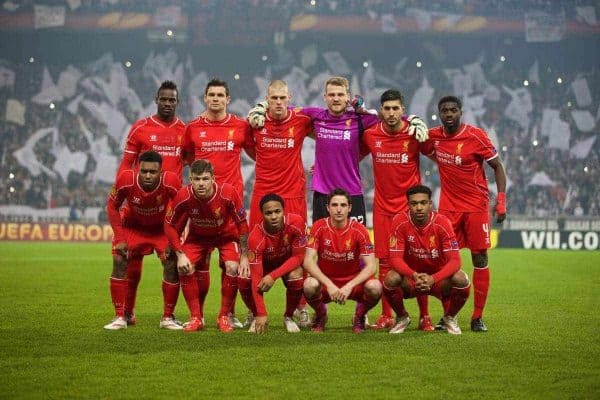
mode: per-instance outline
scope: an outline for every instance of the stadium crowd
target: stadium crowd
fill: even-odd
[[[0,172],[0,205],[20,204],[37,208],[72,207],[74,217],[89,207],[103,207],[129,128],[134,121],[155,112],[153,100],[157,84],[166,79],[174,79],[182,89],[178,117],[189,122],[203,110],[202,92],[207,81],[215,74],[229,82],[232,89],[231,111],[243,116],[256,101],[262,99],[267,82],[280,77],[288,82],[294,104],[322,106],[322,84],[328,75],[339,74],[351,78],[351,90],[364,96],[369,107],[378,108],[378,96],[386,89],[394,87],[402,91],[409,112],[420,114],[430,127],[438,125],[436,104],[441,95],[452,94],[462,97],[465,104],[465,121],[485,128],[496,143],[507,168],[509,214],[530,217],[600,215],[600,192],[596,184],[599,165],[599,143],[592,137],[597,134],[599,67],[582,67],[578,64],[556,67],[550,63],[538,62],[529,54],[530,65],[514,62],[527,46],[505,46],[504,53],[482,53],[456,59],[433,45],[424,44],[417,54],[390,60],[388,53],[372,53],[362,56],[346,44],[337,51],[329,51],[299,39],[262,52],[264,62],[249,62],[241,76],[228,75],[232,65],[204,69],[202,59],[182,48],[147,53],[146,60],[129,68],[123,55],[108,53],[87,62],[69,62],[58,56],[51,59],[0,59],[0,155],[3,167]],[[361,166],[368,210],[372,208],[373,184],[369,160],[364,160]],[[423,159],[424,183],[437,190],[439,183],[435,165]],[[253,162],[245,157],[243,164],[246,195],[252,192]],[[312,140],[305,143],[304,160],[307,171],[313,160]],[[473,43],[465,39],[457,44],[464,49]],[[485,50],[483,38],[476,45]],[[404,54],[410,43],[401,49],[397,54]],[[471,2],[441,2],[467,5]]]

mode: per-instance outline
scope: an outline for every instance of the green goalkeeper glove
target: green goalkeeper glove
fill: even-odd
[[[264,126],[267,109],[268,105],[267,101],[263,101],[256,104],[257,105],[250,110],[247,117],[248,121],[252,127],[256,129],[261,128]]]
[[[428,138],[428,127],[421,118],[415,115],[410,115],[406,118],[410,125],[408,131],[409,135],[413,136],[420,142],[425,142]]]

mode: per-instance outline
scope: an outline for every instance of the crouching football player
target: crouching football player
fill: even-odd
[[[342,189],[337,188],[331,191],[327,198],[327,210],[330,217],[317,220],[311,229],[303,265],[310,276],[304,281],[304,293],[307,301],[315,311],[315,317],[312,328],[312,332],[323,332],[327,319],[326,303],[333,301],[343,305],[348,299],[355,300],[357,304],[353,321],[353,332],[362,333],[365,328],[365,317],[367,312],[376,305],[381,295],[382,285],[374,276],[376,269],[373,247],[367,229],[357,221],[349,218],[351,208],[350,195]],[[363,263],[362,269],[359,261]]]
[[[269,290],[278,278],[282,278],[286,289],[286,306],[284,314],[284,325],[288,333],[296,333],[301,331],[292,318],[295,311],[299,304],[303,291],[303,276],[302,263],[304,258],[306,242],[306,226],[302,217],[295,214],[284,214],[284,201],[279,195],[270,193],[262,197],[259,204],[263,219],[261,223],[254,226],[248,238],[248,251],[249,271],[240,271],[238,278],[239,291],[245,303],[255,317],[250,327],[249,332],[261,334],[266,332],[268,321],[263,294]]]
[[[456,317],[468,298],[470,290],[468,275],[460,269],[461,264],[458,245],[450,220],[446,217],[432,210],[431,191],[427,186],[417,185],[410,188],[407,192],[409,212],[396,215],[392,223],[390,241],[390,262],[393,269],[385,277],[383,288],[384,294],[397,315],[396,323],[389,331],[393,334],[402,333],[410,323],[410,319],[404,307],[403,300],[421,294],[427,294],[439,298],[444,304],[445,314],[443,318],[447,332],[456,335],[461,334]]]

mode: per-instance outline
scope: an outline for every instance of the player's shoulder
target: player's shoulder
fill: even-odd
[[[244,127],[244,128],[249,126],[249,124],[247,120],[235,114],[228,114],[230,115],[230,119],[229,122],[231,125]]]
[[[367,228],[361,223],[354,219],[351,219],[349,222],[348,228],[353,231],[359,234],[364,235],[366,234],[368,237],[369,233],[369,232]]]
[[[436,138],[442,138],[443,136],[443,126],[439,125],[429,129],[429,139]]]
[[[186,123],[182,120],[177,117],[176,117],[174,122],[173,122],[172,126],[178,129],[185,130],[186,126]]]
[[[186,130],[189,130],[196,127],[203,125],[205,122],[203,117],[202,116],[198,116],[193,119],[189,121],[188,122],[186,126]]]
[[[410,220],[409,215],[407,211],[403,211],[403,212],[396,214],[392,220],[391,227],[395,230],[407,224],[409,224]]]
[[[297,107],[295,108],[290,110],[290,116],[289,121],[310,121],[311,119],[308,115],[302,112],[304,109],[301,107]]]
[[[285,215],[286,224],[293,227],[300,228],[305,226],[305,222],[303,218],[300,215],[292,213],[289,213]]]
[[[321,230],[327,227],[327,222],[328,218],[321,218],[323,219],[318,219],[318,220],[314,222],[311,228],[311,234],[313,234],[313,235],[320,230]]]
[[[131,169],[128,169],[124,170],[118,175],[115,183],[115,187],[119,190],[123,188],[131,187],[134,186],[135,182],[135,171]]]
[[[449,218],[446,216],[436,211],[432,211],[432,221],[435,226],[443,229],[452,231],[453,229],[452,224]]]
[[[181,180],[179,176],[173,172],[169,171],[164,171],[163,174],[163,181],[165,186],[173,187],[174,188],[178,190],[181,188]]]

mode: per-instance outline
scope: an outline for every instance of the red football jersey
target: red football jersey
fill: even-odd
[[[181,179],[183,166],[183,150],[184,142],[185,124],[177,118],[170,122],[161,121],[155,114],[153,116],[137,121],[132,127],[128,135],[121,164],[117,172],[117,176],[123,171],[127,169],[131,169],[137,166],[138,158],[141,153],[151,150],[158,152],[162,157],[162,170],[173,172]]]
[[[472,212],[489,211],[489,199],[488,184],[484,169],[484,163],[498,156],[497,151],[484,130],[462,123],[459,131],[451,136],[445,133],[442,125],[429,130],[429,139],[423,147],[423,153],[436,158],[440,175],[441,191],[439,209],[460,212]]]
[[[107,201],[107,213],[117,241],[123,241],[125,237],[123,227],[127,227],[162,232],[165,215],[168,203],[174,198],[181,186],[181,179],[173,173],[166,171],[162,173],[158,186],[151,192],[144,191],[138,181],[137,173],[132,170],[126,170],[119,174]],[[127,204],[118,212],[126,199]]]
[[[213,196],[209,199],[199,199],[193,192],[191,184],[180,189],[171,203],[166,215],[165,223],[176,229],[176,234],[171,234],[167,231],[171,244],[175,250],[180,250],[179,237],[189,219],[189,229],[188,240],[195,237],[210,240],[217,238],[225,238],[230,237],[236,239],[240,236],[248,233],[248,228],[246,220],[246,212],[236,190],[228,183],[220,184],[215,183],[213,187]]]
[[[367,229],[361,224],[355,220],[349,220],[348,224],[342,229],[335,228],[331,223],[330,218],[324,218],[315,222],[311,228],[311,232],[308,239],[307,248],[311,248],[316,250],[318,255],[318,265],[320,270],[330,279],[340,281],[349,281],[360,273],[360,256],[373,254],[373,247]]]
[[[284,198],[306,197],[306,180],[301,155],[304,138],[312,132],[312,125],[311,120],[308,116],[297,114],[294,110],[289,110],[286,118],[280,121],[271,119],[267,113],[264,127],[260,129],[254,129],[252,133],[255,145],[256,157],[254,194],[259,196],[269,193],[276,193]]]
[[[411,187],[421,183],[419,167],[419,159],[420,155],[419,142],[412,136],[408,135],[408,124],[401,132],[395,133],[387,131],[380,121],[377,125],[365,131],[363,138],[363,145],[368,149],[372,156],[375,185],[375,190],[373,212],[378,213],[393,215],[408,209],[408,205],[405,192]]]
[[[262,223],[255,225],[250,234],[248,240],[248,258],[250,262],[252,272],[257,271],[262,271],[261,279],[265,272],[269,273],[274,280],[290,272],[296,268],[302,265],[307,240],[306,235],[306,226],[303,218],[295,214],[287,214],[284,218],[284,225],[282,230],[276,234],[271,234],[266,231]]]
[[[390,259],[392,266],[396,263],[395,259],[400,257],[413,271],[426,273],[433,276],[435,280],[439,280],[435,274],[440,271],[452,257],[459,257],[459,247],[451,223],[448,218],[436,212],[432,212],[428,223],[422,227],[417,227],[411,220],[408,212],[404,212],[394,217],[390,239]]]
[[[202,159],[208,160],[213,165],[215,173],[215,179],[217,183],[228,183],[236,189],[239,197],[243,199],[243,180],[241,172],[241,148],[249,149],[253,147],[251,136],[251,129],[248,122],[232,114],[228,114],[222,121],[211,121],[203,117],[199,117],[189,123],[185,133],[185,150],[188,155],[193,155],[193,160]]]

